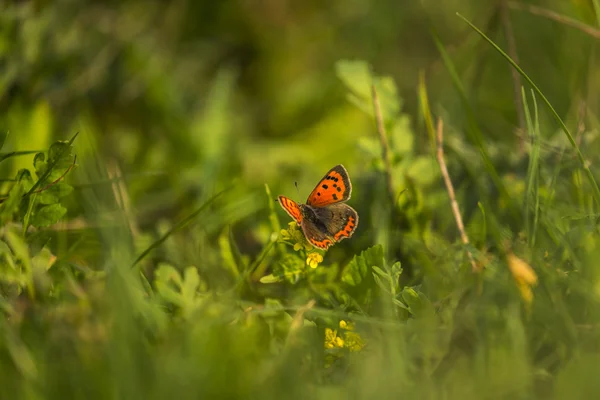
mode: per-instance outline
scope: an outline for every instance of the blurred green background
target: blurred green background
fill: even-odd
[[[26,204],[17,212],[3,213],[2,271],[25,271],[22,279],[4,279],[0,286],[3,314],[0,356],[0,391],[5,398],[163,398],[177,392],[181,397],[272,398],[396,398],[402,395],[423,398],[588,398],[599,390],[594,374],[600,355],[598,200],[594,191],[599,150],[598,127],[600,4],[597,0],[452,1],[334,0],[109,1],[57,0],[0,2],[0,129],[8,135],[1,153],[23,152],[0,161],[3,199],[11,194],[18,170],[33,168],[33,152],[47,151],[53,142],[72,138],[78,166],[64,178],[74,190],[62,201],[68,212],[57,224],[27,231]],[[317,270],[306,266],[307,251],[275,240],[290,221],[275,201],[278,193],[302,202],[325,172],[340,162],[348,169],[354,188],[350,203],[361,216],[356,234],[329,250]],[[472,274],[436,159],[433,124],[443,118],[446,159],[475,259],[484,272]],[[541,98],[490,44],[456,14],[468,19],[513,58],[543,92],[575,139],[574,148]],[[370,96],[370,84],[377,86],[389,142],[390,168],[385,165]],[[335,345],[334,330],[342,337],[341,321],[353,321],[365,346]],[[130,265],[149,246],[151,250],[133,270]]]

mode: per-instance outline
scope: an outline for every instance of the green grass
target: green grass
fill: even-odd
[[[452,5],[424,2],[417,8],[385,1],[373,10],[360,0],[326,9],[305,3],[294,12],[257,5],[257,10],[182,2],[170,6],[132,1],[119,6],[59,1],[55,8],[26,2],[8,6],[0,20],[16,32],[22,45],[15,48],[10,31],[0,33],[0,49],[9,69],[0,84],[1,125],[0,144],[0,399],[208,398],[415,399],[593,398],[600,389],[596,371],[600,356],[600,240],[599,227],[597,81],[592,73],[582,79],[578,63],[596,71],[595,42],[568,27],[522,12],[511,15],[520,56],[519,65],[503,51],[505,39],[496,21],[498,10],[467,0],[458,17]],[[361,216],[356,234],[325,251],[313,249],[276,200],[280,193],[302,202],[323,173],[339,162],[346,166],[354,187],[349,203]],[[444,154],[470,244],[463,245],[436,157],[435,120],[444,119]],[[373,111],[372,88],[377,89],[390,160],[385,163]],[[598,21],[598,1],[571,5],[586,22]],[[526,84],[516,105],[509,69],[516,68]],[[519,152],[515,107],[523,107],[525,147]],[[419,49],[398,50],[397,39],[415,41]],[[482,272],[473,272],[468,252],[472,253]]]

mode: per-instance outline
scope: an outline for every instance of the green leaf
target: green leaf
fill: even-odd
[[[428,300],[424,294],[418,292],[411,287],[405,287],[401,294],[402,298],[408,306],[410,311],[414,316],[418,316],[427,313],[433,313],[433,308],[430,301]]]
[[[364,99],[369,99],[371,96],[371,87],[373,80],[369,64],[367,62],[360,60],[340,60],[335,65],[336,73],[339,79],[353,92]]]
[[[373,277],[376,283],[380,288],[382,290],[386,293],[389,294],[391,294],[390,290],[390,286],[389,283],[384,283],[378,275],[374,274],[373,273]]]
[[[383,278],[384,278],[389,282],[390,282],[391,284],[392,280],[390,276],[387,272],[376,266],[374,266],[372,267],[375,273],[376,273]]]
[[[52,144],[48,152],[47,165],[44,172],[26,194],[26,196],[32,195],[38,189],[60,178],[73,163],[74,160],[72,154],[72,144],[78,134],[76,134],[68,141],[58,141]],[[41,156],[36,156],[39,167],[43,169],[41,162]]]
[[[399,300],[397,299],[393,299],[393,303],[397,306],[408,311],[410,311],[410,308],[408,307],[403,303]]]
[[[221,256],[223,263],[227,270],[231,271],[232,275],[236,278],[240,276],[238,265],[236,261],[236,257],[234,255],[234,244],[232,236],[231,230],[228,226],[220,235],[218,241]]]
[[[61,198],[65,197],[70,194],[73,190],[72,186],[64,182],[60,182],[50,186],[39,193],[37,198],[39,203],[47,205],[52,204],[58,203]]]
[[[180,274],[175,268],[167,264],[161,264],[155,272],[155,277],[154,284],[160,297],[167,302],[180,307],[184,305],[184,301],[178,289],[181,288],[183,282]],[[174,282],[176,288],[172,287]]]
[[[60,220],[66,213],[67,209],[60,204],[51,204],[40,208],[33,213],[33,217],[31,220],[31,225],[38,227],[46,227],[54,224]]]
[[[398,261],[394,263],[391,268],[392,274],[393,279],[396,284],[401,275],[403,271],[402,266],[401,268],[401,263],[402,262]]]
[[[40,176],[41,177],[46,173],[48,165],[46,161],[45,153],[41,152],[35,155],[34,160],[34,167],[39,180]]]
[[[198,271],[196,267],[190,266],[185,269],[184,274],[184,279],[183,284],[181,287],[181,293],[187,307],[193,306],[197,295],[197,291],[200,285],[200,279]]]
[[[374,266],[384,266],[383,251],[383,247],[380,245],[376,245],[364,251],[359,255],[353,258],[344,270],[342,277],[343,282],[351,286],[356,286],[360,284],[370,272],[370,268]]]
[[[370,66],[367,62],[360,60],[341,60],[336,63],[336,73],[339,78],[351,92],[348,96],[349,101],[353,103],[358,107],[369,115],[373,116],[373,98],[372,87],[374,86],[378,96],[381,109],[384,120],[387,123],[394,119],[401,108],[401,104],[398,94],[396,85],[393,79],[388,76],[378,77],[373,74]]]
[[[172,266],[167,264],[161,263],[155,272],[155,282],[159,281],[165,283],[167,283],[171,281],[175,282],[179,288],[182,284],[182,280],[179,271]]]

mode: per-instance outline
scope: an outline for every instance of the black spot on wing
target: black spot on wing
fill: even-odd
[[[332,196],[334,200],[338,200],[338,198],[336,194],[334,194],[336,193],[332,194]]]

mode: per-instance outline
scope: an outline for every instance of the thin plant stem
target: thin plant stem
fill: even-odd
[[[441,172],[446,186],[457,227],[460,233],[461,239],[464,245],[469,245],[469,239],[466,233],[455,194],[454,187],[449,175],[445,160],[443,146],[443,122],[441,118],[439,118],[437,124],[437,151],[436,153]],[[472,267],[472,272],[479,272],[480,268],[477,264],[470,250],[467,248],[467,254]]]

